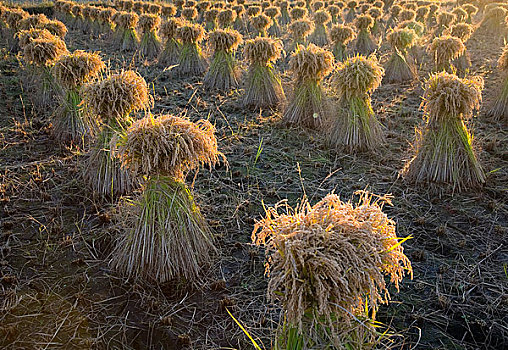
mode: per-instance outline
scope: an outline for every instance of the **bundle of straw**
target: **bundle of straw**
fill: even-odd
[[[336,148],[342,148],[350,152],[358,151],[375,150],[384,140],[381,123],[377,119],[372,108],[370,95],[381,83],[384,71],[375,58],[366,58],[362,56],[356,56],[349,59],[338,67],[334,79],[339,95],[339,112],[337,118],[334,119],[333,124],[330,128],[329,141],[332,146]]]
[[[474,27],[471,25],[464,22],[450,26],[450,35],[458,38],[465,44],[470,38],[474,31]],[[464,51],[453,61],[453,65],[457,70],[457,74],[462,77],[465,77],[468,73],[472,65],[469,53],[465,47]]]
[[[181,44],[180,54],[177,67],[175,69],[175,73],[180,76],[200,76],[205,73],[208,66],[207,61],[202,52],[200,47],[200,43],[204,37],[204,30],[202,26],[198,24],[184,23],[176,29],[176,37],[180,40]]]
[[[131,113],[148,108],[151,102],[146,81],[137,73],[133,71],[124,71],[119,73],[110,75],[106,79],[85,85],[82,90],[85,108],[96,119],[102,121],[104,125],[87,156],[84,162],[83,176],[93,191],[104,197],[109,198],[129,193],[137,186],[137,182],[131,176],[127,170],[121,168],[119,161],[112,157],[110,145],[113,138],[119,137],[132,123]]]
[[[378,46],[373,37],[371,33],[371,30],[374,24],[373,18],[369,15],[360,15],[356,18],[354,23],[358,31],[357,37],[355,45],[355,49],[358,54],[367,56],[371,54],[376,51]]]
[[[266,16],[268,16],[269,17],[271,22],[268,29],[268,34],[272,37],[277,37],[281,36],[281,29],[279,24],[280,16],[281,18],[281,13],[279,8],[275,6],[271,6],[266,8],[264,12]]]
[[[79,50],[70,54],[64,55],[56,62],[52,70],[56,82],[60,85],[62,93],[60,100],[60,105],[52,117],[53,131],[53,135],[59,142],[64,143],[72,142],[73,144],[84,146],[87,141],[96,136],[98,129],[98,121],[83,109],[81,94],[81,89],[83,85],[95,79],[104,68],[105,70],[105,65],[97,53],[87,53]]]
[[[162,43],[157,34],[157,31],[160,26],[161,18],[156,14],[142,14],[139,19],[139,26],[143,34],[139,48],[139,52],[140,56],[148,59],[152,59],[158,56],[161,50]]]
[[[23,55],[24,59],[27,63],[31,64],[34,71],[32,76],[34,80],[31,84],[31,89],[33,93],[33,102],[36,107],[42,111],[50,111],[53,100],[53,96],[55,92],[54,80],[50,70],[52,65],[63,55],[68,52],[64,41],[54,35],[50,37],[38,38],[29,41],[23,48]]]
[[[390,59],[387,64],[383,81],[387,83],[401,83],[415,80],[418,77],[417,68],[412,59],[408,59],[408,54],[407,50],[414,45],[418,35],[411,29],[405,28],[403,29],[395,29],[388,34],[387,39],[391,46],[393,51]]]
[[[347,13],[345,17],[345,21],[346,23],[350,23],[353,22],[353,21],[356,16],[356,9],[358,5],[358,2],[354,0],[352,0],[347,2]]]
[[[233,88],[237,88],[239,85],[240,71],[237,66],[237,62],[233,56],[235,51],[242,42],[242,38],[241,34],[233,30],[221,30],[219,29],[209,34],[209,42],[213,52],[212,61],[203,81],[205,87],[226,92]]]
[[[340,62],[347,58],[347,44],[352,41],[355,37],[355,31],[350,26],[346,25],[337,24],[332,26],[329,33],[331,44],[332,42],[332,51],[336,60]]]
[[[432,184],[439,184],[451,187],[453,191],[476,187],[485,182],[485,175],[475,155],[473,147],[473,138],[465,123],[471,118],[475,109],[479,109],[481,100],[481,91],[484,83],[479,79],[461,79],[456,76],[445,72],[441,72],[433,75],[427,80],[422,104],[426,118],[426,123],[422,130],[418,130],[414,149],[415,155],[405,166],[402,172],[403,176],[410,182],[427,185]]]
[[[306,8],[302,7],[295,7],[291,9],[290,13],[290,17],[292,21],[295,21],[307,18],[308,14],[308,10]]]
[[[164,47],[158,59],[159,65],[166,67],[172,66],[178,64],[178,60],[180,56],[180,44],[176,38],[176,34],[178,27],[182,24],[181,20],[177,18],[171,17],[166,20],[161,26],[160,31],[161,36],[165,39]]]
[[[506,123],[508,123],[508,46],[505,46],[503,51],[500,57],[497,62],[498,68],[501,72],[503,76],[503,80],[502,85],[498,94],[495,98],[492,105],[489,109],[487,113],[490,117],[497,121],[501,120]]]
[[[123,223],[125,234],[119,238],[111,263],[113,267],[128,278],[141,279],[161,283],[172,280],[184,280],[192,283],[196,282],[203,266],[210,264],[211,254],[215,251],[213,237],[207,224],[195,203],[192,194],[183,181],[183,172],[197,167],[201,164],[215,165],[221,155],[217,149],[217,141],[214,134],[215,128],[207,121],[203,120],[193,123],[185,119],[168,115],[155,118],[150,116],[135,122],[120,140],[117,151],[124,165],[148,177],[142,193],[134,203],[126,203],[120,218]]]
[[[284,0],[279,2],[279,6],[280,12],[281,13],[280,20],[279,22],[281,26],[286,26],[291,20],[291,18],[289,12],[289,2]]]
[[[328,32],[327,25],[331,22],[331,17],[329,13],[325,10],[320,10],[315,12],[313,16],[314,24],[314,31],[310,36],[309,41],[314,44],[321,47],[328,45]]]
[[[372,17],[374,22],[371,31],[372,34],[378,36],[382,35],[385,31],[385,29],[382,21],[383,13],[382,9],[381,9],[377,7],[373,7],[368,10],[368,14]]]
[[[122,51],[134,51],[138,48],[140,41],[136,29],[139,19],[138,15],[133,12],[122,12],[119,17],[119,28],[120,47]]]
[[[506,26],[505,21],[507,14],[507,10],[503,7],[497,6],[490,8],[487,12],[487,9],[485,13],[481,23],[480,24],[480,28],[484,31],[488,33],[494,34],[498,34],[504,30]]]
[[[472,4],[465,4],[461,7],[465,10],[467,14],[466,23],[471,24],[472,24],[473,20],[473,18],[476,14],[478,12],[478,8]]]
[[[442,35],[445,30],[449,28],[454,21],[456,16],[452,13],[444,11],[443,11],[438,14],[437,19],[437,28],[435,29],[434,36],[437,37]]]
[[[284,93],[281,84],[280,78],[275,74],[273,64],[280,56],[282,48],[281,43],[265,37],[258,37],[254,39],[246,41],[244,48],[244,57],[249,62],[249,66],[245,82],[245,94],[243,98],[243,102],[246,107],[257,108],[275,108],[285,101]]]
[[[317,128],[322,126],[323,120],[328,116],[328,102],[322,89],[321,82],[324,77],[329,74],[333,67],[333,62],[334,58],[332,53],[309,43],[309,47],[298,46],[297,50],[292,55],[289,63],[291,72],[294,76],[292,97],[284,113],[283,118],[286,123],[312,128]]]
[[[341,20],[341,16],[342,10],[339,6],[335,5],[330,5],[326,8],[331,17],[331,22],[332,24],[336,24],[340,22]]]
[[[374,323],[379,304],[389,302],[390,296],[384,276],[388,276],[397,289],[405,274],[412,274],[412,267],[396,234],[396,224],[382,211],[384,203],[391,204],[391,196],[383,196],[374,200],[372,194],[360,193],[361,197],[359,203],[342,202],[336,194],[329,194],[313,206],[305,199],[294,209],[282,203],[265,211],[266,217],[255,224],[252,239],[255,244],[265,246],[267,255],[266,272],[269,277],[268,295],[272,301],[281,301],[284,314],[284,321],[278,331],[278,344],[285,349],[317,348],[336,349],[374,349],[378,338]],[[279,213],[281,206],[285,213]]]

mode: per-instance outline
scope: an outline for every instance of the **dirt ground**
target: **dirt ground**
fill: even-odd
[[[374,110],[385,127],[386,143],[376,154],[346,155],[327,149],[320,132],[288,128],[280,123],[281,115],[275,111],[250,112],[238,105],[242,90],[225,95],[205,91],[199,79],[175,80],[160,68],[118,53],[107,39],[90,37],[72,29],[65,38],[69,49],[99,50],[113,69],[136,67],[150,85],[155,97],[154,113],[185,115],[191,119],[208,118],[216,125],[220,149],[228,159],[229,167],[222,165],[211,171],[205,169],[189,177],[201,209],[215,232],[220,253],[205,274],[203,285],[193,289],[172,283],[148,286],[121,280],[107,265],[116,235],[114,216],[115,201],[105,202],[93,196],[80,179],[82,150],[61,147],[51,139],[48,113],[33,109],[29,96],[22,91],[22,59],[6,50],[4,40],[0,41],[0,347],[12,349],[45,348],[150,349],[251,349],[248,340],[226,311],[226,307],[268,349],[279,319],[280,310],[266,301],[263,252],[249,244],[254,222],[263,214],[262,201],[269,206],[285,198],[293,206],[305,193],[314,203],[332,190],[346,200],[352,198],[354,191],[366,188],[373,193],[394,195],[393,207],[385,207],[386,213],[396,221],[400,237],[413,236],[404,245],[414,269],[414,279],[404,279],[400,292],[393,291],[391,304],[381,307],[378,319],[395,332],[393,347],[406,349],[508,349],[508,128],[486,118],[485,111],[503,79],[495,68],[503,44],[478,32],[467,44],[473,63],[472,72],[485,78],[483,107],[472,123],[479,156],[488,176],[485,187],[471,192],[436,195],[424,188],[414,188],[403,182],[398,173],[409,156],[416,128],[424,123],[419,106],[422,92],[421,81],[410,85],[383,85],[373,95]],[[431,66],[426,54],[419,77],[427,77]],[[388,50],[382,47],[382,62],[387,60]],[[287,88],[291,78],[286,72],[283,79]]]

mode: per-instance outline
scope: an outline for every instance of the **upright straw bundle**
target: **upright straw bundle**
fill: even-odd
[[[279,23],[281,15],[281,12],[279,8],[275,6],[270,6],[265,9],[264,13],[269,17],[271,22],[268,29],[268,34],[272,37],[280,37],[282,33]]]
[[[450,29],[450,35],[458,38],[465,44],[469,40],[474,30],[473,26],[469,24],[465,23],[457,23],[459,24],[452,25]],[[466,76],[471,66],[471,61],[469,53],[466,47],[464,50],[453,62],[454,67],[456,67],[458,75],[462,77]]]
[[[391,46],[393,51],[390,59],[387,64],[383,81],[390,83],[401,83],[415,80],[417,77],[417,68],[412,59],[408,59],[408,54],[407,50],[414,45],[417,37],[416,33],[411,29],[403,28],[405,29],[395,29],[388,34],[387,39]]]
[[[161,283],[172,280],[183,280],[195,283],[203,266],[210,263],[210,256],[214,251],[213,237],[190,192],[184,182],[185,173],[204,164],[212,167],[222,156],[217,149],[217,141],[214,134],[215,128],[208,121],[203,120],[193,123],[185,119],[168,115],[157,117],[148,116],[134,123],[116,143],[116,154],[120,157],[122,164],[132,170],[134,174],[146,176],[147,180],[142,193],[133,203],[126,203],[120,219],[123,223],[124,233],[119,239],[111,261],[114,268],[127,277]]]
[[[219,29],[209,34],[209,42],[213,52],[212,61],[203,81],[205,87],[226,92],[233,88],[237,88],[239,85],[240,72],[237,66],[236,60],[233,56],[235,51],[242,42],[242,38],[241,34],[233,30],[219,30]]]
[[[84,146],[86,142],[95,136],[98,129],[98,121],[85,111],[82,104],[81,90],[82,86],[96,78],[105,67],[103,62],[97,53],[89,53],[82,51],[76,51],[71,54],[64,55],[56,62],[52,70],[54,76],[56,81],[61,87],[62,93],[59,106],[52,117],[53,131],[54,136],[60,143],[67,143],[71,142],[77,145]]]
[[[333,121],[333,124],[330,128],[329,139],[330,144],[334,147],[344,149],[350,152],[359,151],[374,151],[384,140],[381,124],[377,119],[372,108],[370,95],[381,83],[384,71],[375,58],[366,58],[362,56],[355,56],[340,65],[335,74],[334,79],[339,95],[339,105],[338,114]]]
[[[296,51],[292,55],[289,63],[291,72],[294,76],[293,85],[293,92],[291,98],[283,116],[283,120],[287,123],[312,128],[317,128],[322,126],[323,121],[329,113],[328,108],[328,102],[322,89],[321,82],[324,77],[329,74],[333,67],[333,62],[334,58],[332,53],[309,43],[308,47],[299,46]]]
[[[461,79],[456,76],[445,72],[441,72],[433,75],[427,80],[422,103],[426,119],[426,123],[422,130],[418,131],[414,149],[415,155],[405,166],[402,173],[406,180],[417,184],[430,185],[438,184],[448,186],[459,191],[478,186],[485,182],[485,175],[475,155],[473,147],[473,137],[467,128],[465,123],[471,119],[474,110],[480,107],[483,82],[477,79]]]
[[[198,24],[184,23],[176,29],[176,37],[180,40],[181,44],[180,54],[177,67],[175,69],[175,73],[181,77],[188,76],[202,76],[206,71],[208,64],[201,50],[200,44],[204,37],[204,30],[202,26]]]
[[[231,28],[236,19],[236,13],[231,9],[224,9],[219,12],[217,16],[217,22],[220,28],[224,29],[227,28]]]
[[[32,91],[34,105],[42,111],[48,111],[53,101],[53,96],[55,92],[54,85],[54,80],[50,70],[54,63],[64,54],[68,52],[64,41],[57,37],[51,35],[51,37],[37,38],[29,41],[23,48],[23,56],[25,61],[30,64],[34,71],[32,76],[34,80],[31,84],[30,90]]]
[[[113,158],[111,154],[110,144],[112,139],[124,133],[127,128],[133,123],[131,113],[148,108],[150,103],[150,98],[145,80],[137,73],[133,71],[124,71],[119,73],[110,75],[106,79],[85,85],[82,90],[85,106],[93,117],[102,121],[103,125],[98,137],[84,162],[84,178],[94,192],[104,197],[109,198],[129,193],[135,188],[136,183],[127,170],[121,168],[118,160]]]
[[[325,10],[320,10],[315,12],[313,16],[314,24],[314,30],[310,37],[310,42],[318,46],[323,47],[328,45],[328,33],[327,24],[331,22],[331,17],[329,13]]]
[[[157,34],[157,31],[160,26],[161,18],[156,14],[142,14],[139,19],[139,26],[143,34],[139,48],[139,54],[143,57],[148,59],[152,59],[158,56],[161,50],[162,43]]]
[[[491,8],[485,12],[484,17],[480,25],[480,29],[485,32],[491,34],[497,35],[503,31],[506,27],[505,21],[507,10],[503,7],[497,6]]]
[[[492,105],[487,112],[490,117],[497,121],[501,120],[508,124],[508,46],[505,46],[503,51],[498,61],[497,65],[503,77],[501,78],[503,79],[501,88]]]
[[[358,203],[344,202],[335,194],[329,194],[312,207],[306,199],[294,209],[281,204],[266,211],[266,217],[256,223],[252,236],[253,243],[266,246],[268,285],[268,295],[271,300],[281,302],[284,314],[283,321],[279,328],[277,342],[284,349],[374,349],[379,338],[374,325],[375,316],[380,303],[389,303],[390,295],[384,277],[388,276],[397,289],[405,274],[413,275],[411,265],[396,234],[396,224],[382,211],[384,202],[391,204],[388,195],[373,201],[373,195],[363,193]],[[279,207],[286,211],[279,214]]]
[[[177,39],[176,35],[178,27],[182,24],[180,18],[170,17],[161,25],[159,33],[165,41],[164,42],[164,47],[158,59],[158,64],[164,67],[168,67],[170,66],[177,65],[180,55],[180,44]]]
[[[337,24],[332,26],[329,33],[331,44],[332,42],[332,51],[336,60],[340,62],[347,58],[347,44],[352,41],[355,37],[355,31],[350,26],[346,25]]]
[[[136,31],[136,27],[139,21],[139,16],[132,12],[122,12],[119,17],[119,29],[120,33],[119,38],[121,40],[120,47],[122,51],[133,51],[137,49],[139,45],[140,41],[138,35]]]
[[[245,94],[243,97],[243,103],[246,107],[257,108],[277,108],[285,99],[284,93],[281,84],[280,78],[275,74],[273,64],[280,56],[282,48],[280,42],[264,37],[259,37],[252,40],[246,41],[244,48],[244,56],[249,63],[249,67],[245,80]]]
[[[271,23],[271,19],[267,16],[264,14],[259,14],[259,15],[251,17],[250,21],[250,25],[252,29],[254,36],[267,36],[267,31]]]
[[[373,18],[369,15],[360,15],[356,18],[354,23],[358,31],[355,47],[355,49],[358,54],[367,56],[371,54],[376,50],[378,46],[373,37],[371,33],[371,30],[374,24]]]

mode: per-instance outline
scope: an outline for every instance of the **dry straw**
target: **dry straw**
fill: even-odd
[[[55,37],[54,35],[50,33],[47,29],[31,29],[29,30],[23,30],[19,31],[16,35],[18,37],[19,43],[20,48],[22,49],[33,40],[36,39],[54,39]]]
[[[139,21],[139,17],[136,13],[132,12],[122,12],[119,17],[120,36],[119,37],[121,41],[120,46],[123,51],[135,51],[138,47],[140,41],[137,33],[135,29]]]
[[[483,19],[480,25],[480,28],[489,33],[495,34],[497,35],[504,30],[506,26],[505,22],[507,10],[505,8],[498,6],[491,8],[485,12]]]
[[[340,96],[338,114],[334,119],[329,134],[329,141],[332,146],[336,148],[343,148],[350,152],[361,151],[372,151],[378,148],[384,139],[381,125],[375,115],[371,105],[371,93],[378,88],[382,80],[384,71],[375,58],[376,57],[366,58],[360,55],[350,58],[338,67],[334,77],[334,82]]]
[[[46,29],[52,34],[60,38],[60,39],[64,39],[66,35],[68,30],[64,23],[58,20],[51,20],[49,21],[43,25],[43,28]]]
[[[356,36],[354,29],[348,25],[336,24],[331,27],[329,34],[330,40],[332,44],[332,51],[334,55],[336,60],[340,62],[347,58],[347,46]]]
[[[127,166],[137,177],[143,175],[150,176],[159,175],[168,176],[182,182],[188,172],[202,165],[213,167],[223,156],[218,150],[215,135],[215,128],[208,120],[201,120],[195,123],[183,118],[167,115],[156,117],[149,116],[135,122],[131,126],[118,142],[115,151],[120,156],[123,166]]]
[[[288,29],[291,34],[291,40],[292,38],[291,44],[287,51],[290,52],[294,51],[298,45],[307,45],[307,37],[310,35],[314,28],[313,24],[310,20],[306,19],[301,19],[299,20],[294,20],[289,24]]]
[[[306,8],[300,7],[293,7],[290,12],[290,16],[292,21],[296,21],[298,20],[305,19],[308,15],[308,11]]]
[[[38,29],[43,27],[47,22],[49,22],[48,18],[43,14],[35,14],[24,18],[18,21],[17,28],[19,30],[21,30]]]
[[[118,142],[116,151],[123,163],[136,173],[148,176],[143,192],[136,202],[126,205],[121,216],[125,233],[119,240],[113,255],[112,266],[128,277],[162,283],[170,280],[184,279],[188,282],[194,282],[197,278],[202,266],[210,263],[210,254],[214,251],[213,238],[207,225],[183,181],[184,173],[203,164],[212,166],[223,156],[218,152],[214,126],[204,120],[193,123],[185,119],[168,115],[155,118],[150,116],[135,122]]]
[[[72,142],[74,144],[83,146],[86,142],[95,136],[98,129],[98,121],[83,109],[80,90],[83,85],[90,82],[98,76],[101,71],[105,69],[105,65],[97,53],[89,53],[82,51],[76,51],[72,53],[62,56],[55,64],[52,71],[57,83],[63,88],[60,105],[52,117],[53,131],[53,135],[59,142],[64,143]]]
[[[233,88],[239,87],[240,71],[233,56],[234,52],[242,42],[242,38],[241,34],[233,30],[216,30],[209,35],[209,42],[213,52],[212,62],[204,78],[203,82],[206,87],[226,92]]]
[[[283,118],[286,123],[312,128],[316,128],[321,127],[328,114],[328,101],[322,89],[321,82],[324,77],[330,73],[333,67],[334,58],[332,53],[310,43],[308,47],[298,46],[297,50],[291,56],[289,67],[294,76],[292,97],[284,113]]]
[[[380,303],[389,303],[390,295],[385,279],[386,275],[398,290],[404,274],[412,274],[411,264],[405,254],[400,239],[396,235],[396,224],[382,211],[384,202],[391,204],[389,195],[374,200],[372,194],[362,193],[358,204],[342,202],[336,194],[329,194],[313,206],[305,199],[294,209],[282,203],[265,211],[265,218],[255,223],[252,239],[255,244],[265,246],[267,258],[266,273],[269,277],[267,294],[271,300],[281,302],[284,312],[284,322],[279,331],[281,345],[285,348],[297,349],[295,342],[306,344],[310,349],[315,346],[340,349],[357,349],[374,348],[377,336],[373,322]]]
[[[497,121],[501,120],[506,124],[508,124],[508,46],[505,46],[501,55],[498,61],[498,68],[501,72],[503,76],[502,86],[487,113],[490,117]]]
[[[67,53],[67,49],[64,41],[57,37],[54,36],[50,38],[36,38],[27,43],[23,48],[24,58],[28,63],[33,64],[39,67],[48,67],[54,64],[55,61],[63,54]]]
[[[274,72],[273,63],[280,57],[282,49],[281,43],[272,39],[263,37],[258,37],[254,39],[246,41],[244,48],[244,57],[249,62],[249,66],[245,81],[245,90],[243,100],[245,106],[257,109],[262,108],[276,108],[284,102],[285,98],[280,79]]]
[[[407,50],[413,46],[418,36],[412,29],[405,28],[399,29],[396,28],[388,34],[387,39],[393,50],[391,57],[386,66],[385,75],[382,81],[389,83],[401,83],[415,80],[417,77],[417,69],[413,60],[408,58]]]
[[[271,22],[269,27],[268,30],[268,34],[272,37],[279,37],[282,35],[282,31],[280,26],[279,24],[281,16],[281,12],[279,8],[275,6],[270,6],[265,9],[264,13],[269,17]]]
[[[204,74],[207,70],[208,64],[200,48],[200,42],[203,40],[205,32],[202,26],[198,24],[188,23],[184,23],[177,28],[176,36],[181,42],[180,56],[178,61],[178,65],[175,69],[176,74],[180,76],[199,76]]]
[[[208,31],[214,30],[217,26],[217,19],[219,11],[219,10],[215,8],[209,9],[211,10],[206,11],[204,15],[205,19],[205,29]]]
[[[160,27],[161,19],[157,14],[144,14],[140,16],[139,22],[139,26],[141,29],[143,34],[140,45],[139,50],[139,54],[143,57],[148,59],[152,59],[158,56],[161,50],[162,43],[157,34],[157,29]]]
[[[96,120],[102,120],[104,124],[98,137],[84,162],[83,176],[85,180],[93,191],[106,198],[112,198],[129,193],[137,186],[137,181],[131,176],[127,170],[121,168],[119,161],[112,157],[110,146],[112,139],[125,132],[132,122],[131,113],[148,108],[151,102],[146,82],[139,74],[133,71],[125,71],[110,75],[106,79],[85,85],[82,90],[86,108]]]
[[[432,54],[435,64],[435,71],[446,71],[452,73],[457,69],[452,65],[452,60],[456,59],[465,52],[465,47],[463,43],[459,38],[447,35],[443,35],[443,36],[435,38],[432,42],[429,48],[429,52]]]
[[[164,43],[164,47],[158,59],[159,65],[166,67],[172,66],[178,64],[178,60],[180,56],[180,44],[176,38],[176,33],[178,28],[182,23],[180,19],[172,17],[173,18],[169,18],[162,24],[159,32],[165,41]]]
[[[315,25],[313,33],[310,36],[309,41],[318,46],[324,47],[324,46],[328,45],[328,33],[327,24],[331,22],[331,17],[329,13],[325,10],[320,10],[315,12],[313,16],[314,24]]]
[[[371,33],[371,30],[374,24],[373,18],[369,15],[360,15],[356,18],[354,23],[358,31],[357,37],[355,45],[355,49],[357,53],[367,56],[375,52],[378,46],[373,37]]]
[[[443,185],[458,191],[479,186],[485,182],[485,175],[475,155],[473,144],[473,136],[467,128],[465,122],[471,119],[474,110],[479,109],[481,100],[481,91],[484,83],[479,79],[461,79],[452,74],[442,72],[432,75],[426,82],[422,105],[426,118],[426,123],[422,130],[418,130],[414,150],[415,155],[405,166],[402,173],[407,180],[414,183],[428,185]]]

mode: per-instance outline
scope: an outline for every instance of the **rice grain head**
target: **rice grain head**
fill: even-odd
[[[416,40],[418,37],[415,31],[411,29],[407,28],[396,28],[390,32],[387,36],[387,41],[391,44],[392,48],[401,52],[405,52],[406,50],[414,45]]]
[[[57,37],[53,36],[52,38],[37,38],[32,40],[24,46],[23,51],[24,57],[28,62],[40,67],[49,67],[64,54],[67,53],[67,48],[64,41]]]
[[[161,22],[161,18],[156,14],[142,14],[139,18],[139,26],[141,30],[143,33],[147,33],[155,31],[160,27]]]
[[[367,58],[363,56],[357,55],[340,64],[335,73],[334,80],[338,88],[340,96],[349,100],[353,97],[364,96],[376,90],[380,85],[384,74],[384,70],[374,56]]]
[[[343,44],[345,45],[352,41],[356,36],[354,29],[347,25],[337,24],[332,26],[329,33],[330,39],[333,43],[338,44]]]
[[[90,53],[76,49],[73,53],[64,55],[57,61],[52,69],[53,74],[60,85],[69,90],[78,88],[98,77],[99,73],[105,69],[106,67],[98,53]]]
[[[215,134],[215,127],[207,120],[200,120],[194,123],[186,119],[170,115],[163,115],[156,118],[149,116],[134,122],[120,140],[112,141],[117,143],[115,153],[120,157],[123,166],[127,166],[134,174],[147,176],[162,175],[172,177],[182,182],[187,172],[197,168],[201,165],[212,167],[224,157],[218,150]]]
[[[257,38],[246,41],[244,47],[244,57],[252,64],[258,63],[262,65],[267,65],[272,63],[279,59],[281,55],[282,47],[280,41],[276,41],[270,38],[262,37],[257,37]]]
[[[267,294],[271,301],[280,301],[289,327],[294,327],[312,341],[321,327],[327,328],[327,340],[338,347],[356,342],[350,335],[355,318],[361,315],[374,318],[380,303],[388,303],[390,296],[384,276],[388,276],[397,289],[405,274],[413,275],[411,265],[396,234],[396,224],[382,211],[384,202],[391,204],[389,195],[373,200],[374,196],[368,193],[360,193],[361,198],[357,204],[342,202],[336,194],[329,194],[313,206],[305,199],[294,209],[282,203],[265,211],[265,218],[256,222],[252,236],[253,243],[266,248],[267,263],[265,273],[269,278]],[[368,331],[373,336],[374,331],[371,327]],[[358,344],[359,349],[367,344]]]
[[[204,33],[205,35],[204,29],[201,25],[197,24],[189,23],[182,23],[182,25],[176,29],[176,34],[177,38],[184,44],[196,43],[200,43],[204,38]]]
[[[19,45],[22,50],[25,46],[33,40],[36,39],[50,39],[50,40],[55,38],[56,37],[52,34],[46,29],[32,29],[28,30],[22,30],[16,33],[17,38],[18,36]]]
[[[295,75],[296,81],[303,81],[307,79],[315,80],[319,81],[329,74],[333,68],[334,59],[333,54],[329,51],[312,44],[310,44],[306,47],[302,46],[298,46],[297,50],[292,55],[289,64],[289,68]]]
[[[240,33],[234,30],[228,29],[223,30],[221,29],[217,29],[209,34],[209,42],[211,47],[214,52],[221,51],[231,53],[237,49],[242,42],[242,37]]]
[[[374,19],[369,15],[359,15],[355,20],[354,24],[359,31],[365,30],[366,31],[370,31],[372,28],[374,24]]]
[[[86,106],[92,113],[106,121],[111,120],[119,120],[120,122],[132,112],[150,108],[151,103],[151,99],[145,79],[136,72],[129,70],[113,74],[102,80],[85,85],[83,89],[83,96]]]
[[[465,120],[471,118],[475,109],[479,109],[482,98],[481,92],[483,88],[483,80],[477,77],[469,79],[459,79],[456,75],[443,72],[432,75],[426,82],[422,105],[424,111],[428,116],[430,121],[438,121],[442,118],[455,117],[460,117]]]
[[[448,66],[453,59],[455,59],[465,52],[465,47],[463,43],[459,38],[447,35],[445,35],[438,37],[434,38],[429,48],[429,50],[433,56],[438,70],[446,69],[450,68]]]

